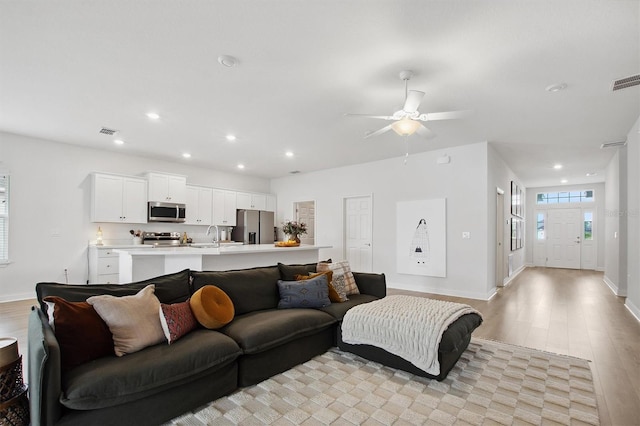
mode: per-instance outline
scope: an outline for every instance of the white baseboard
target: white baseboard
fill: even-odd
[[[636,306],[627,298],[625,302],[625,306],[638,321],[640,322],[640,309]]]
[[[606,271],[605,270],[605,268],[603,267],[597,267],[596,266],[595,271],[602,272]]]
[[[434,288],[423,288],[417,289],[411,286],[407,286],[400,283],[393,283],[387,282],[387,288],[392,289],[412,291],[420,293],[428,293],[441,295],[445,296],[449,296],[466,298],[486,301],[492,296],[495,289],[488,294],[483,294],[472,292],[461,291],[451,290],[446,290]]]
[[[513,272],[511,276],[507,277],[506,281],[505,281],[503,286],[505,287],[511,284],[511,283],[524,269],[528,267],[527,265],[522,265],[521,267],[514,272]]]
[[[5,302],[19,301],[20,300],[35,299],[36,295],[33,293],[19,293],[21,294],[4,295],[0,295],[0,303]]]
[[[604,283],[605,283],[616,296],[620,296],[618,293],[619,289],[617,285],[611,279],[605,275],[603,278]]]

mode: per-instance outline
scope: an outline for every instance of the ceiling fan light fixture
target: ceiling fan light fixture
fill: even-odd
[[[416,132],[421,124],[417,121],[406,117],[393,123],[391,127],[398,135],[403,136],[409,136]]]

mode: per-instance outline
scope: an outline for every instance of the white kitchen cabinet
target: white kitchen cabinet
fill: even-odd
[[[158,202],[186,203],[186,177],[184,176],[151,172],[146,174],[149,188],[148,201]]]
[[[213,188],[188,185],[186,187],[186,224],[195,225],[208,225],[212,224],[213,202]]]
[[[112,248],[107,248],[95,246],[89,246],[89,284],[119,284],[119,255],[114,252]]]
[[[99,173],[94,173],[92,176],[91,199],[91,222],[147,223],[147,181],[141,178]]]
[[[237,204],[236,202],[237,209],[260,210],[266,210],[267,203],[266,200],[266,194],[249,193],[243,192],[238,192],[237,195]]]
[[[213,224],[221,226],[236,226],[236,206],[237,200],[236,195],[238,194],[234,191],[218,189],[213,189]]]

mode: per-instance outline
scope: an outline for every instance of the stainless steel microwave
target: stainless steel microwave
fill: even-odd
[[[183,223],[186,219],[186,204],[161,202],[148,202],[148,222],[164,222]]]

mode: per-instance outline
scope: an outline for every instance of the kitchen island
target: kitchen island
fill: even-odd
[[[140,250],[132,249],[118,249],[113,251],[119,254],[119,283],[125,283],[139,281],[187,269],[199,271],[218,271],[275,265],[279,262],[287,264],[302,264],[315,262],[319,261],[319,249],[331,248],[331,246],[303,245],[296,247],[277,247],[272,244],[251,244],[216,247],[209,245],[182,247],[158,247],[151,249]]]

